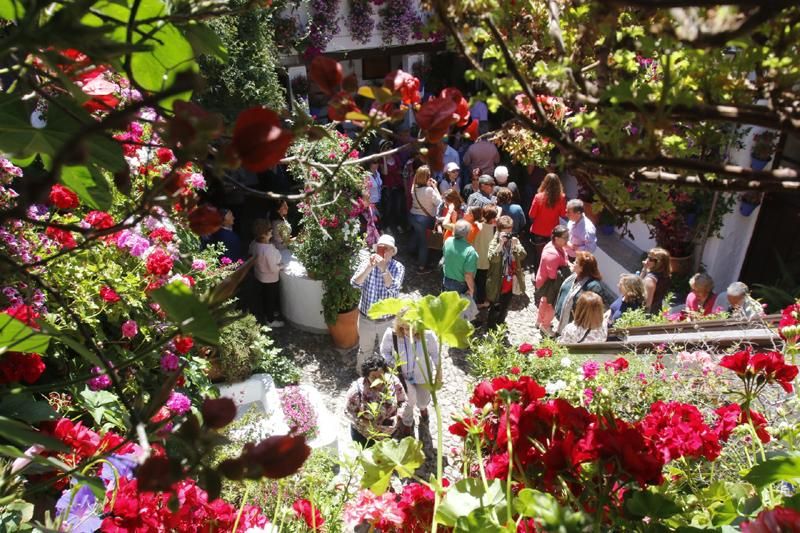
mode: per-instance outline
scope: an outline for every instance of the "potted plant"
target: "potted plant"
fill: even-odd
[[[292,148],[292,154],[328,167],[314,166],[297,162],[290,165],[290,172],[308,184],[322,182],[315,192],[298,206],[304,215],[300,223],[301,231],[292,249],[311,277],[323,283],[322,307],[325,321],[337,348],[350,349],[358,343],[357,325],[359,293],[350,283],[363,242],[361,234],[359,216],[366,207],[362,198],[366,173],[361,165],[342,164],[334,176],[322,174],[331,172],[337,161],[359,157],[346,136],[330,129],[327,136],[313,143],[299,142]]]
[[[762,194],[756,191],[748,191],[741,194],[739,198],[740,200],[739,211],[744,216],[750,216],[755,209],[759,206],[762,200]]]
[[[672,272],[676,274],[687,272],[690,268],[692,251],[694,247],[693,240],[694,235],[683,214],[676,210],[662,212],[654,221],[651,227],[651,235],[659,246],[667,250],[670,254],[670,267]]]
[[[778,133],[772,130],[765,130],[753,136],[753,143],[751,151],[751,168],[755,170],[762,170],[769,162],[772,158],[774,154],[778,139]]]
[[[614,215],[609,209],[605,208],[599,213],[598,228],[601,233],[605,235],[612,235],[614,231],[617,224],[617,219]]]

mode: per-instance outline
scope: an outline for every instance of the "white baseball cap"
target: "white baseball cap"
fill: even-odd
[[[456,170],[460,170],[460,168],[458,164],[454,162],[450,161],[452,162],[448,162],[446,166],[445,171],[448,172]]]

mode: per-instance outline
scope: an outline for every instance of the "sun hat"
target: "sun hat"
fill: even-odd
[[[493,177],[487,174],[485,174],[480,176],[479,180],[479,184],[482,185],[495,185],[495,181]]]
[[[373,250],[377,252],[378,245],[383,245],[392,248],[393,255],[397,253],[397,249],[395,244],[395,240],[393,236],[386,234],[382,234],[379,238],[375,245],[373,246]]]

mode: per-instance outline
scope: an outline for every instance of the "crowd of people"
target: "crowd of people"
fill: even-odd
[[[537,309],[537,324],[543,334],[567,344],[604,342],[612,325],[627,311],[638,309],[647,314],[659,314],[672,303],[665,300],[672,287],[669,252],[661,248],[650,249],[639,272],[624,274],[617,281],[618,297],[607,288],[596,256],[597,232],[585,197],[568,198],[562,180],[552,165],[546,169],[530,168],[513,178],[497,147],[484,137],[473,143],[457,136],[452,146],[443,140],[441,169],[432,168],[419,153],[395,151],[393,141],[381,141],[373,150],[380,155],[366,163],[363,196],[368,206],[361,219],[368,250],[352,275],[351,284],[360,290],[359,344],[355,363],[360,375],[348,391],[346,414],[352,425],[352,440],[366,445],[381,437],[412,435],[415,408],[425,420],[430,396],[428,384],[432,383],[440,350],[433,335],[423,338],[429,359],[422,356],[422,340],[401,315],[370,317],[367,312],[376,302],[399,296],[407,269],[399,260],[397,238],[407,243],[407,254],[418,274],[441,270],[441,291],[456,291],[470,302],[464,316],[478,327],[491,329],[503,324],[515,295],[526,297],[526,270],[532,269],[533,304]],[[279,276],[285,250],[292,238],[288,204],[282,202],[273,207],[270,217],[256,219],[252,225],[253,240],[245,251],[234,229],[234,213],[224,210],[223,227],[206,241],[223,245],[225,256],[234,261],[254,256],[255,314],[270,327],[281,327]],[[752,319],[764,313],[743,282],[734,282],[723,293],[715,294],[713,280],[706,272],[693,275],[681,317],[689,319],[725,311],[735,318]]]

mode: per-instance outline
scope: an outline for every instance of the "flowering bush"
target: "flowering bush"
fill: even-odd
[[[347,20],[347,25],[353,40],[360,43],[365,44],[370,41],[375,24],[373,16],[373,10],[372,8],[373,0],[350,0],[349,7],[349,16]]]
[[[304,216],[301,222],[301,231],[293,246],[293,250],[311,276],[322,281],[324,286],[323,305],[325,322],[335,324],[339,313],[351,310],[357,305],[360,293],[350,285],[350,279],[355,268],[359,250],[363,247],[359,216],[367,207],[362,195],[367,174],[361,165],[349,165],[347,161],[358,157],[358,152],[345,135],[331,130],[330,136],[312,144],[297,143],[290,153],[305,156],[316,162],[319,166],[292,165],[289,170],[297,178],[312,183],[326,181],[328,187],[321,187],[299,206]],[[343,162],[340,170],[333,179],[327,175],[339,162]]]
[[[294,386],[289,386],[280,391],[281,406],[286,420],[292,435],[303,435],[309,440],[313,440],[316,436],[318,432],[318,427],[317,414],[309,399],[300,387]]]

